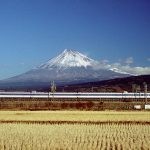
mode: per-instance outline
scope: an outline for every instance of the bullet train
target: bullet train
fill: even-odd
[[[39,92],[34,91],[30,92],[0,92],[0,98],[61,98],[67,99],[65,98],[72,98],[95,99],[102,99],[100,98],[107,99],[130,99],[128,98],[137,99],[150,98],[150,93],[131,93],[125,92],[121,93],[111,92],[102,93],[94,92],[77,92],[79,93],[73,92],[53,92],[55,93],[49,92]]]

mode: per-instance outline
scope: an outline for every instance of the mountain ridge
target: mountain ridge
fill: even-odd
[[[129,92],[133,92],[132,85],[136,85],[140,86],[140,91],[137,92],[144,92],[144,83],[146,83],[148,88],[148,92],[150,92],[150,75],[140,75],[138,76],[132,76],[121,78],[112,79],[100,81],[93,82],[89,82],[77,84],[72,84],[65,86],[60,86],[58,90],[60,91],[71,92],[122,92],[126,91]]]

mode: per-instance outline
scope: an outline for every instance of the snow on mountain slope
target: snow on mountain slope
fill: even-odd
[[[62,84],[76,83],[80,83],[94,81],[98,81],[110,79],[123,77],[130,76],[130,75],[120,71],[119,69],[109,66],[110,65],[100,64],[99,62],[92,59],[82,54],[77,51],[71,50],[67,50],[66,48],[61,54],[56,57],[37,67],[17,76],[6,79],[2,81],[5,86],[7,82],[8,84],[6,85],[13,85],[17,83],[17,86],[34,85],[36,84],[37,86],[44,83],[51,83],[49,82],[54,81],[58,84]]]
[[[68,49],[65,49],[61,54],[54,58],[41,65],[36,69],[43,69],[50,70],[54,68],[60,69],[72,67],[83,67],[85,68],[90,67],[96,70],[100,69],[104,69],[112,71],[117,73],[124,74],[129,74],[126,72],[124,72],[117,68],[115,68],[110,65],[105,66],[105,64],[100,64],[99,62],[92,59],[82,54],[77,51]]]
[[[86,67],[95,65],[97,62],[94,60],[78,52],[79,51],[69,50],[65,49],[61,54],[45,63],[45,64],[40,65],[38,68],[41,69],[51,69],[53,67],[57,67],[61,68],[64,67],[62,68],[71,67]]]
[[[115,68],[110,68],[108,69],[117,73],[124,74],[129,74],[129,73],[119,70],[121,69]],[[131,75],[132,75],[132,74],[131,73]]]

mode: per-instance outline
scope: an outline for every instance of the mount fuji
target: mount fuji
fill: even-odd
[[[130,76],[129,74],[122,72],[115,68],[116,69],[112,68],[99,67],[99,62],[88,57],[74,50],[69,50],[65,49],[61,54],[56,57],[51,59],[45,63],[42,64],[35,68],[34,68],[27,72],[17,76],[7,79],[0,81],[0,88],[10,88],[16,87],[20,88],[22,87],[26,87],[29,89],[32,87],[39,87],[50,86],[50,84],[53,80],[58,85],[65,85],[75,83],[81,83],[93,81],[100,81],[104,80],[117,78]]]

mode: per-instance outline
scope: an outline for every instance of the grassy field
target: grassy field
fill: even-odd
[[[150,112],[140,111],[123,112],[111,111],[101,111],[103,112],[95,111],[0,111],[0,150],[111,150],[109,149],[116,150],[149,150],[150,140]]]

